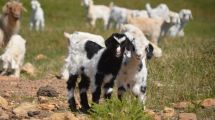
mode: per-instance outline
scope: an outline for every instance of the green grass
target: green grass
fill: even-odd
[[[178,11],[183,8],[188,8],[192,10],[194,19],[185,27],[185,38],[166,38],[159,43],[163,51],[163,55],[161,58],[148,61],[148,67],[149,77],[148,75],[147,107],[154,109],[161,109],[165,106],[169,106],[174,102],[196,100],[202,99],[210,97],[215,97],[215,52],[215,13],[214,0],[161,0],[134,0],[130,1],[126,0],[114,0],[114,4],[121,6],[134,9],[144,9],[145,3],[150,2],[153,7],[162,2],[167,4],[171,10]],[[85,31],[101,35],[106,38],[113,32],[118,30],[113,30],[103,31],[102,21],[99,21],[96,28],[91,28],[86,22],[85,13],[84,9],[80,6],[80,0],[41,0],[42,7],[44,8],[46,20],[46,28],[44,32],[39,32],[29,31],[28,28],[29,16],[31,12],[29,0],[22,0],[25,6],[28,10],[28,12],[23,14],[22,24],[20,33],[27,41],[27,50],[25,62],[31,62],[38,70],[37,76],[33,78],[23,74],[21,78],[33,80],[46,78],[50,74],[59,74],[60,70],[63,65],[65,56],[67,55],[67,41],[63,36],[63,32],[66,31],[71,33],[75,31]],[[128,98],[125,99],[131,102],[128,106],[124,106],[124,103],[120,103],[113,97],[113,101],[106,102],[100,106],[99,110],[110,111],[112,116],[116,116],[119,112],[117,108],[123,108],[132,110],[137,104]],[[202,119],[205,118],[211,118],[213,112],[207,110],[205,111],[199,108],[196,110],[190,109],[198,114],[198,117]],[[34,59],[37,54],[45,54],[49,59],[38,61]],[[110,1],[104,0],[95,0],[95,4],[104,4],[108,5]],[[163,87],[158,87],[155,82],[163,83]],[[102,118],[109,116],[98,112]],[[116,110],[108,109],[111,106],[115,106]],[[0,6],[4,5],[4,1],[0,0]]]

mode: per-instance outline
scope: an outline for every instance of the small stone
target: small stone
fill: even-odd
[[[38,97],[38,102],[41,103],[47,103],[49,101],[47,97],[41,96]]]
[[[1,120],[9,120],[9,115],[4,112],[4,113],[1,114],[0,119]]]
[[[43,60],[47,59],[47,56],[46,56],[42,54],[38,54],[35,58],[35,60]]]
[[[24,117],[28,116],[27,112],[28,114],[28,111],[37,111],[36,105],[31,103],[25,102],[26,103],[21,103],[18,107],[13,110],[13,114],[14,112],[16,116],[20,117]]]
[[[192,113],[180,113],[179,116],[179,120],[197,120],[197,118],[196,114]]]
[[[36,68],[30,63],[26,63],[22,68],[22,72],[24,72],[32,76],[36,76],[35,72],[36,70]]]
[[[207,108],[215,108],[215,99],[209,98],[204,100],[203,99],[202,104],[201,102],[202,107]]]
[[[56,105],[55,104],[47,103],[43,103],[45,104],[40,104],[39,107],[40,109],[45,110],[53,111],[53,110],[57,109]]]
[[[164,118],[170,118],[174,116],[175,114],[175,112],[173,108],[165,107],[163,112],[164,114]]]
[[[28,111],[28,113],[27,113],[29,117],[33,117],[40,114],[40,111]]]
[[[184,109],[188,107],[188,106],[192,104],[189,102],[180,102],[178,103],[173,103],[174,108],[177,109]]]
[[[43,96],[54,97],[58,97],[59,94],[56,89],[51,86],[47,85],[47,86],[42,87],[41,86],[37,92],[37,96]]]
[[[7,108],[8,108],[8,103],[6,99],[0,96],[0,107]]]

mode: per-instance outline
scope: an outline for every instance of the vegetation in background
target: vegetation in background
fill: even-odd
[[[147,62],[148,71],[147,100],[147,107],[154,109],[161,109],[165,106],[169,106],[173,103],[183,101],[197,100],[215,96],[215,35],[215,13],[214,15],[215,7],[215,0],[144,0],[113,0],[114,4],[124,7],[134,9],[144,9],[145,3],[150,2],[153,8],[160,3],[166,3],[170,9],[177,12],[181,9],[186,8],[191,9],[193,14],[194,19],[189,22],[185,29],[185,38],[166,38],[160,41],[159,45],[163,51],[163,56],[157,59],[153,59]],[[98,20],[96,28],[92,28],[87,22],[85,16],[86,12],[84,8],[80,6],[80,0],[40,0],[41,4],[45,11],[46,25],[44,32],[29,31],[28,26],[29,18],[31,11],[29,0],[22,0],[25,6],[28,10],[28,12],[23,14],[21,29],[20,33],[27,41],[27,49],[25,62],[30,62],[37,67],[37,77],[31,77],[24,74],[21,78],[28,80],[44,79],[51,74],[59,74],[60,70],[63,65],[65,56],[67,55],[67,40],[63,37],[63,32],[66,31],[71,33],[75,31],[83,31],[98,34],[103,36],[106,38],[117,30],[112,29],[107,31],[103,30],[103,22]],[[105,119],[111,117],[114,119],[117,115],[121,116],[126,115],[131,115],[130,118],[132,117],[132,113],[129,111],[134,111],[139,116],[141,112],[138,103],[132,97],[126,97],[125,101],[121,103],[114,97],[113,99],[100,105],[94,107],[96,111],[102,111],[93,114],[94,119],[98,115],[98,119],[102,118]],[[214,115],[212,111],[202,111],[198,106],[196,110],[190,110],[197,113],[198,117],[201,119]],[[33,58],[39,54],[45,54],[49,59],[38,61]],[[94,0],[94,4],[103,4],[107,5],[111,2],[107,0]],[[0,2],[0,8],[6,2],[2,0]],[[120,113],[123,108],[128,112]],[[105,114],[102,112],[107,112],[108,110],[110,114]]]

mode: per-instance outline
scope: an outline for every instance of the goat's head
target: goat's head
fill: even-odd
[[[123,56],[124,53],[126,48],[130,42],[126,35],[124,34],[119,33],[115,33],[111,35],[105,42],[105,44],[108,50],[109,49],[113,54],[114,55],[118,58]]]
[[[193,19],[192,13],[191,10],[187,9],[182,9],[179,13],[179,14],[181,21],[186,22],[191,21],[189,20]]]
[[[23,6],[22,3],[15,1],[10,1],[6,3],[3,7],[3,13],[6,15],[8,15],[14,18],[14,19],[18,19],[17,20],[21,18],[21,15],[23,11],[27,11],[26,10]]]
[[[121,32],[126,34],[126,35],[129,39],[130,43],[131,41],[130,48],[129,46],[127,51],[127,48],[125,53],[127,53],[128,50],[128,53],[131,52],[131,56],[130,54],[127,54],[128,59],[130,56],[136,58],[137,60],[141,60],[146,58],[149,59],[153,56],[153,47],[149,41],[147,40],[145,36],[140,29],[132,25],[128,24],[122,27]]]
[[[165,22],[173,25],[178,24],[180,24],[181,20],[180,22],[180,18],[179,14],[171,11],[169,13],[169,21],[165,21]]]
[[[32,0],[31,2],[31,6],[33,10],[35,10],[41,6],[39,2],[36,0]]]

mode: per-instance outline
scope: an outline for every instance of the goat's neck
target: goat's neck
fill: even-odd
[[[19,24],[19,20],[15,20],[12,16],[7,15],[5,18],[4,23],[5,21],[5,27],[4,28],[8,34],[9,33],[14,34],[14,33],[19,32],[17,31],[19,30],[14,28],[18,28]]]

